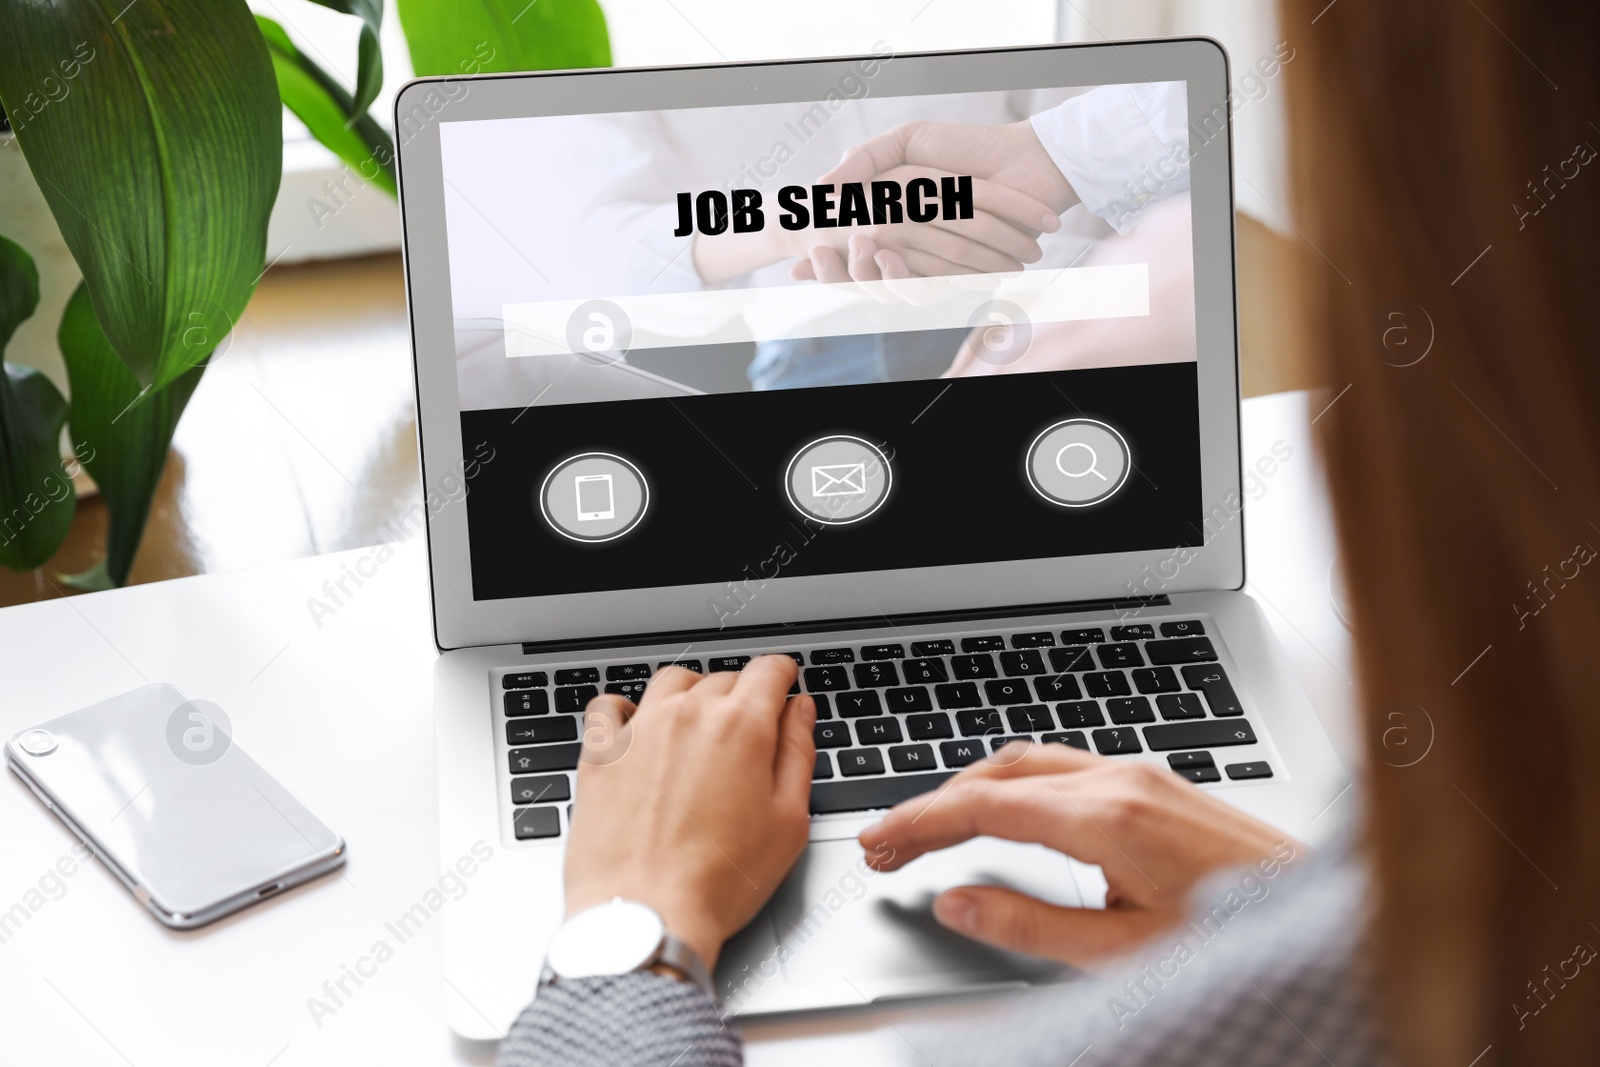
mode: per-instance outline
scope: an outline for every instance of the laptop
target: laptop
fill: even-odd
[[[938,788],[961,768],[1023,738],[1161,765],[1303,840],[1348,780],[1257,604],[1245,593],[1227,56],[1214,41],[1182,40],[908,55],[880,46],[863,57],[418,80],[398,94],[396,131],[432,583],[441,865],[452,891],[437,900],[449,1025],[469,1039],[501,1036],[533,992],[547,942],[562,919],[561,876],[588,700],[604,691],[636,698],[663,665],[732,672],[760,653],[791,655],[819,708],[811,844],[772,902],[723,952],[715,982],[725,1012],[750,1016],[1063,980],[1065,969],[977,945],[941,929],[929,914],[934,893],[960,883],[1004,884],[1065,905],[1104,906],[1099,870],[1037,847],[981,838],[884,875],[867,869],[855,836],[888,806]],[[905,164],[890,149],[906,123],[928,123]],[[1018,210],[1007,189],[1048,204],[1054,225]],[[874,137],[878,172],[840,160]]]

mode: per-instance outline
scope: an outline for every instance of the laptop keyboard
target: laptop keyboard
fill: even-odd
[[[1260,743],[1219,657],[1216,641],[1198,618],[1056,629],[1041,629],[865,644],[832,644],[788,652],[801,668],[795,691],[810,693],[817,706],[811,812],[818,815],[883,809],[937,787],[960,769],[1017,740],[1064,744],[1109,756],[1162,755],[1173,771],[1199,784],[1272,778],[1273,766],[1263,758],[1227,762],[1227,751]],[[497,712],[509,752],[510,796],[514,837],[520,840],[560,837],[571,814],[572,779],[582,747],[580,714],[594,696],[606,691],[637,701],[653,673],[673,663],[698,672],[741,670],[750,655],[718,655],[642,662],[615,662],[541,670],[509,669],[500,674]]]

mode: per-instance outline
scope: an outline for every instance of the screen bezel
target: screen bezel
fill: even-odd
[[[417,79],[396,94],[396,141],[405,270],[412,335],[436,644],[442,649],[516,642],[533,644],[714,630],[718,621],[707,605],[726,592],[725,583],[670,585],[641,589],[473,601],[467,511],[461,498],[464,468],[439,131],[441,122],[821,100],[864,61],[880,61],[870,85],[875,95],[915,95],[1183,80],[1188,86],[1198,359],[1201,490],[1206,540],[1175,565],[1174,549],[772,578],[739,614],[742,627],[1122,598],[1135,594],[1242,588],[1244,576],[1229,69],[1225,49],[1207,37],[1111,44],[1059,45],[957,52],[880,55],[791,61]],[[1193,133],[1221,120],[1224,132],[1194,149]],[[1209,519],[1220,511],[1227,516],[1213,532]]]

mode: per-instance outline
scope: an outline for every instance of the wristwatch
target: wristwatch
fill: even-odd
[[[687,944],[669,932],[658,912],[646,905],[618,897],[569,917],[560,927],[548,948],[540,986],[570,979],[641,972],[660,964],[681,973],[715,1000],[713,981],[703,959]]]

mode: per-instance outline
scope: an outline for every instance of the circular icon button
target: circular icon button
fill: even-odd
[[[630,532],[643,518],[649,504],[649,488],[643,474],[634,464],[619,456],[601,452],[589,452],[566,458],[547,474],[539,492],[540,509],[545,519],[557,533],[572,540],[595,543],[613,540]]]
[[[892,472],[889,459],[882,449],[865,440],[847,435],[836,435],[815,440],[801,448],[789,462],[784,478],[786,492],[793,506],[805,516],[828,525],[846,525],[863,520],[877,511],[888,497],[892,486]]]
[[[38,756],[48,755],[57,748],[57,742],[54,736],[49,731],[41,729],[34,729],[22,735],[18,742],[19,747],[29,755]]]
[[[1125,483],[1132,466],[1130,450],[1123,436],[1111,426],[1093,419],[1077,418],[1056,423],[1037,436],[1029,448],[1026,461],[1026,471],[1031,487],[1050,504],[1067,507],[1085,507],[1100,503],[1117,493]]]

